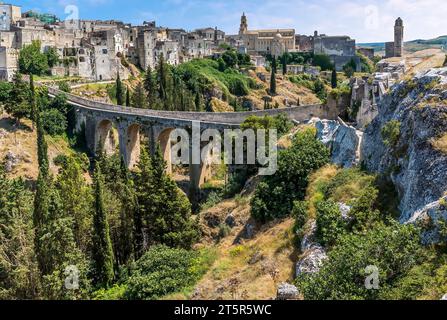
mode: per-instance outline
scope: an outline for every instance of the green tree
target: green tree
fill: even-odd
[[[324,54],[315,54],[313,58],[313,64],[314,66],[318,66],[320,67],[322,71],[332,70],[334,67],[331,61],[329,56]]]
[[[139,173],[136,178],[138,207],[147,237],[149,244],[163,244],[173,247],[189,248],[198,239],[198,228],[196,222],[191,219],[191,205],[188,199],[179,189],[171,177],[166,174],[166,164],[163,158],[159,145],[154,156],[149,157],[144,149],[143,150],[141,159],[138,165]]]
[[[157,98],[157,86],[152,69],[149,65],[148,67],[145,74],[144,83],[144,89],[146,90],[147,94],[147,99],[149,106],[150,109],[155,109],[156,102]]]
[[[337,80],[337,72],[335,68],[332,71],[331,81],[331,85],[333,89],[337,88],[338,85]]]
[[[29,45],[25,45],[20,51],[18,61],[20,73],[29,74],[41,75],[48,72],[49,68],[47,56],[41,52],[41,41],[34,41]]]
[[[120,76],[119,72],[117,72],[116,87],[116,91],[115,95],[117,100],[117,104],[120,105],[124,105],[124,90],[122,82],[120,78]]]
[[[55,66],[60,62],[59,55],[56,47],[50,47],[45,53],[45,54],[49,68],[53,68]]]
[[[4,165],[0,165],[0,253],[0,299],[6,300],[25,299],[39,299],[40,278],[34,250],[34,236],[32,218],[32,203],[33,195],[26,187],[25,183],[22,179],[10,180],[6,177],[3,166]]]
[[[343,66],[343,71],[344,71],[346,76],[349,78],[353,76],[357,68],[357,65],[354,59],[351,59],[347,64]]]
[[[114,279],[114,263],[113,251],[110,237],[110,233],[106,210],[105,210],[103,190],[104,182],[99,163],[97,161],[95,171],[95,179],[94,183],[95,187],[94,193],[95,203],[95,211],[93,219],[93,230],[92,255],[94,266],[94,274],[95,282],[98,286],[109,287],[112,283]]]
[[[90,243],[91,227],[91,220],[93,203],[93,199],[90,188],[86,183],[84,176],[89,164],[89,159],[85,156],[78,155],[74,156],[65,156],[56,182],[56,186],[59,191],[63,209],[69,217],[73,217],[73,231],[75,240],[78,247],[85,253]]]
[[[147,108],[148,104],[147,103],[146,96],[143,85],[140,81],[135,89],[132,96],[131,102],[131,106],[135,108]]]
[[[126,94],[126,106],[129,107],[131,106],[131,100],[130,89],[131,88],[127,87]]]
[[[288,60],[287,62],[288,56],[287,54],[284,54],[282,58],[283,62],[282,60],[282,69],[283,75],[287,75],[287,66]]]
[[[272,59],[271,75],[270,86],[270,95],[274,96],[275,94],[276,96],[276,59],[274,56]]]
[[[318,273],[302,275],[296,280],[305,299],[318,300],[355,300],[364,299],[369,300],[378,299],[389,290],[398,279],[418,263],[418,259],[420,255],[420,236],[417,229],[411,225],[401,225],[397,222],[393,222],[389,225],[379,225],[374,228],[358,234],[349,234],[342,236],[334,249],[330,251],[327,259]],[[379,272],[379,278],[380,282],[378,290],[368,290],[365,285],[365,280],[372,271],[367,269],[368,266],[375,266]]]
[[[56,109],[47,109],[49,110],[44,110],[41,114],[42,121],[42,125],[46,133],[52,136],[55,136],[64,134],[67,128],[67,121],[66,116]]]
[[[27,117],[28,118],[31,118],[32,108],[30,102],[31,93],[29,85],[22,79],[22,75],[17,72],[14,76],[12,89],[9,95],[9,98],[6,102],[5,107],[5,111],[14,117],[19,123],[20,119]]]
[[[278,158],[277,171],[274,175],[265,177],[256,189],[255,194],[251,202],[252,206],[252,216],[259,221],[264,222],[290,215],[293,207],[293,202],[299,200],[304,200],[306,188],[307,188],[309,176],[312,172],[329,162],[329,150],[319,141],[315,138],[315,130],[308,129],[298,134],[295,138],[291,148],[279,151]]]

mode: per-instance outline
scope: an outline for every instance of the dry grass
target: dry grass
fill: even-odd
[[[32,124],[30,120],[22,120],[21,125],[17,127],[14,120],[10,118],[6,113],[0,114],[0,130],[3,129],[6,133],[4,137],[0,137],[0,161],[2,162],[9,151],[20,157],[20,160],[18,164],[9,175],[13,178],[18,177],[22,177],[26,180],[36,181],[38,175],[37,152],[37,139],[36,132],[32,130]],[[59,168],[53,164],[53,159],[60,154],[69,154],[73,152],[69,147],[68,143],[63,138],[54,138],[46,136],[48,147],[48,154],[50,162],[50,169],[53,174],[57,174]]]
[[[447,133],[436,139],[432,139],[431,142],[432,147],[436,150],[442,153],[447,154]]]
[[[309,216],[311,219],[315,219],[317,214],[315,205],[320,201],[323,200],[324,196],[321,189],[325,185],[335,177],[340,170],[334,165],[327,165],[317,171],[311,175],[308,188],[306,193],[307,197],[306,199],[309,203]]]
[[[243,227],[235,228],[229,236],[224,239],[216,246],[218,257],[215,263],[195,288],[200,294],[197,299],[249,299],[262,300],[276,297],[277,284],[285,281],[292,282],[294,271],[294,264],[296,257],[293,245],[293,219],[289,219],[283,222],[265,227],[259,231],[254,239],[245,241],[238,245],[233,242]],[[250,264],[249,262],[255,256],[259,256],[259,261]],[[277,271],[277,276],[272,279],[271,270]]]

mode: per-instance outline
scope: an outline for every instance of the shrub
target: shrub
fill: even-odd
[[[65,133],[67,126],[67,121],[65,115],[60,112],[59,110],[55,109],[49,109],[42,112],[42,121],[43,127],[47,134],[52,136],[61,135]]]
[[[306,299],[325,300],[340,300],[379,299],[381,294],[385,292],[404,274],[417,264],[420,248],[420,237],[417,229],[411,225],[401,225],[396,221],[387,226],[382,224],[362,234],[353,234],[343,235],[334,249],[330,252],[319,273],[300,276],[297,280],[298,286]],[[366,271],[367,266],[376,266],[379,271],[380,290],[368,290],[365,286],[365,278],[371,274]]]
[[[258,185],[251,203],[252,205],[252,214],[255,219],[259,221],[264,222],[287,216],[291,213],[294,201],[304,199],[310,173],[328,163],[329,159],[329,150],[320,142],[315,138],[315,130],[306,130],[296,135],[291,148],[279,151],[278,160],[278,168],[275,174],[267,177]]]
[[[140,300],[150,300],[157,299],[172,293],[179,292],[188,287],[193,285],[200,277],[204,270],[199,266],[201,262],[198,252],[181,249],[171,249],[165,246],[154,246],[147,252],[135,263],[135,267],[128,281],[125,297],[129,299]]]
[[[337,204],[330,200],[328,201],[322,201],[316,204],[317,214],[317,236],[322,245],[329,246],[334,246],[338,238],[346,232],[347,226],[347,222],[343,218]]]
[[[333,65],[331,61],[329,56],[324,54],[318,54],[314,56],[313,62],[314,66],[318,66],[324,71],[332,70],[333,69]]]
[[[401,123],[400,122],[396,120],[392,120],[384,125],[381,131],[382,138],[385,145],[389,147],[395,147],[397,144],[400,138]]]

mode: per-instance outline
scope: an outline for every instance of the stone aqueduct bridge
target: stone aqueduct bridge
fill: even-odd
[[[224,130],[230,128],[238,128],[245,119],[252,115],[260,116],[269,115],[273,116],[284,112],[291,120],[303,121],[315,117],[330,119],[336,119],[338,114],[324,105],[310,105],[261,111],[224,113],[188,112],[172,112],[132,108],[108,104],[90,100],[70,94],[64,93],[67,97],[68,103],[75,107],[76,119],[76,127],[79,131],[84,125],[87,145],[90,152],[94,155],[100,147],[107,153],[114,152],[118,140],[120,153],[129,167],[133,167],[138,160],[140,149],[140,133],[148,137],[152,153],[155,149],[156,142],[160,143],[161,148],[168,165],[168,172],[171,172],[171,153],[170,133],[175,129],[182,128],[191,131],[192,123],[199,121],[201,130],[212,129]],[[198,188],[209,179],[210,172],[209,165],[204,164],[200,165],[190,165],[190,178],[191,186]],[[48,87],[49,95],[53,97],[63,92],[54,88]],[[114,134],[113,127],[117,128],[118,138]]]

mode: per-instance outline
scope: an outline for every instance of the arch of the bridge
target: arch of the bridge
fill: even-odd
[[[107,119],[103,119],[97,123],[95,132],[94,141],[94,153],[103,152],[109,155],[113,154],[117,147],[117,141],[115,133],[113,129],[114,125],[112,120]]]
[[[92,127],[91,122],[95,122],[94,126],[94,141],[92,153],[96,154],[104,152],[108,155],[115,153],[119,144],[119,151],[129,169],[133,169],[140,159],[141,143],[143,136],[148,140],[150,152],[155,152],[158,143],[164,159],[167,165],[166,169],[168,174],[172,174],[172,156],[171,152],[173,143],[179,142],[173,133],[175,129],[185,129],[190,135],[191,131],[191,125],[182,124],[179,128],[168,123],[164,124],[156,123],[156,124],[137,121],[134,119],[125,119],[118,117],[96,117],[91,115],[82,117],[86,127]],[[191,164],[191,154],[188,154],[190,183],[193,191],[198,189],[211,178],[211,166],[208,162],[197,164]],[[208,143],[202,143],[200,152],[202,152]],[[91,134],[86,131],[86,139]],[[193,151],[190,148],[189,152]],[[209,156],[212,156],[210,151]]]

